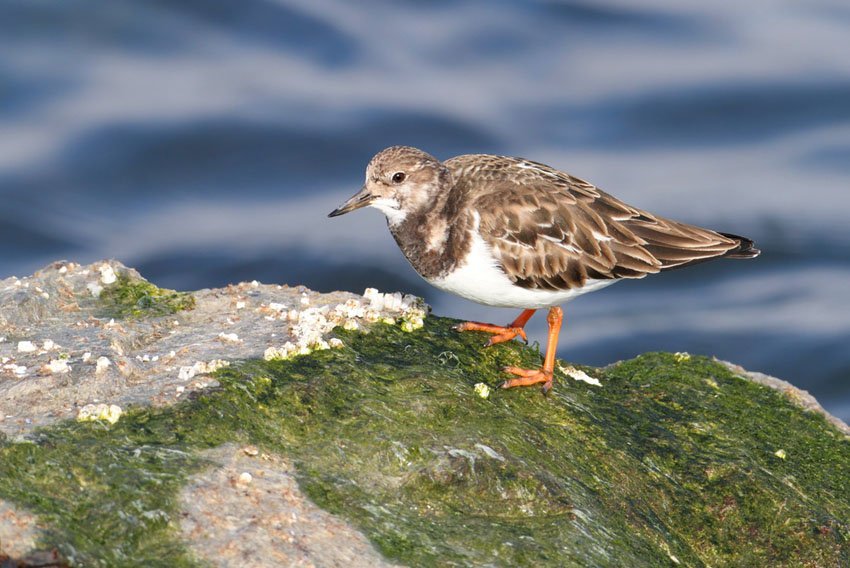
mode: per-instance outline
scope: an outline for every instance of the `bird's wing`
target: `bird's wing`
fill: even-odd
[[[461,176],[460,184],[474,176],[476,184],[468,184],[467,202],[480,217],[479,233],[494,252],[507,275],[520,286],[537,289],[560,290],[582,287],[589,279],[641,278],[648,274],[692,264],[742,251],[748,240],[662,218],[628,205],[582,180],[544,165],[516,158],[499,157],[490,164],[477,162],[480,167],[474,173],[454,166]]]

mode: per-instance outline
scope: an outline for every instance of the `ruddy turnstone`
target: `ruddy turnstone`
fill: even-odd
[[[456,329],[485,331],[493,334],[487,345],[508,341],[518,336],[527,339],[523,328],[537,309],[548,308],[548,338],[544,363],[540,369],[505,368],[507,372],[517,376],[502,383],[504,388],[542,383],[545,392],[552,387],[556,348],[563,317],[560,305],[584,293],[594,291],[624,279],[636,279],[662,271],[696,264],[715,258],[752,258],[761,253],[748,238],[677,222],[630,206],[583,180],[543,164],[520,158],[479,154],[457,156],[443,162],[414,147],[393,146],[375,155],[367,167],[365,184],[360,191],[328,215],[332,218],[365,206],[373,206],[385,214],[391,234],[414,269],[433,286],[473,301],[490,306],[522,308],[522,313],[507,327],[471,321],[458,325]]]

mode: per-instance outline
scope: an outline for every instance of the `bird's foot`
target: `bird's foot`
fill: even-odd
[[[490,346],[511,340],[518,336],[527,344],[528,340],[523,327],[503,326],[478,322],[464,322],[454,326],[453,329],[460,331],[481,331],[494,334],[488,341],[485,346]]]
[[[553,372],[542,368],[532,370],[509,366],[502,369],[507,372],[518,376],[505,381],[501,386],[504,389],[531,385],[543,383],[542,387],[543,393],[548,393],[551,389],[553,385]]]

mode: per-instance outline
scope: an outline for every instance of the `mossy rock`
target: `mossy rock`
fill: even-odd
[[[99,296],[100,316],[107,318],[128,318],[155,317],[169,315],[194,308],[195,304],[195,299],[190,293],[161,288],[137,276],[132,278],[128,273],[120,273],[115,282],[105,287]]]
[[[481,334],[452,332],[450,320],[429,317],[423,330],[408,334],[393,326],[377,325],[370,334],[339,332],[347,347],[280,362],[249,361],[218,372],[221,388],[171,408],[132,410],[115,425],[68,423],[42,430],[32,442],[0,445],[0,497],[36,512],[49,528],[42,540],[77,565],[186,566],[195,564],[175,530],[175,496],[190,474],[206,466],[198,452],[229,441],[250,442],[287,457],[296,465],[301,486],[317,504],[357,525],[388,558],[408,565],[659,566],[850,566],[850,441],[820,415],[801,410],[778,392],[743,379],[709,358],[653,353],[603,369],[583,369],[602,383],[601,388],[569,379],[559,371],[553,392],[545,397],[538,388],[500,390],[501,366],[540,364],[539,352],[515,343],[483,349]],[[484,382],[494,388],[487,399],[478,396],[473,385]]]

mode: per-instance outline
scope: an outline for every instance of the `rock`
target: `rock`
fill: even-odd
[[[36,545],[36,540],[39,534],[36,517],[30,513],[23,511],[11,504],[0,500],[0,561],[4,560],[4,556],[9,557],[22,557],[32,551]]]
[[[247,452],[231,443],[202,452],[201,456],[214,464],[191,478],[181,491],[179,516],[182,537],[195,555],[209,566],[341,566],[378,568],[393,565],[381,557],[364,536],[341,519],[322,510],[310,501],[298,487],[293,467],[280,456]]]
[[[475,565],[592,566],[840,566],[850,559],[850,443],[846,426],[827,416],[799,390],[701,356],[653,353],[599,369],[559,363],[554,392],[544,397],[538,389],[500,390],[500,366],[539,364],[540,353],[515,343],[482,349],[483,336],[453,332],[451,320],[424,316],[418,301],[399,295],[318,294],[305,289],[245,284],[183,296],[154,288],[117,262],[82,267],[58,263],[27,279],[0,282],[0,353],[5,359],[0,385],[4,429],[14,440],[0,444],[0,500],[40,524],[39,544],[74,565],[184,565],[217,562],[221,565],[350,564]],[[122,411],[116,422],[63,420],[84,404],[118,405]],[[66,361],[69,371],[59,374],[35,370],[54,360]],[[37,349],[18,351],[19,341],[30,341]],[[96,371],[100,356],[113,362]],[[117,295],[113,286],[133,288]]]
[[[114,260],[83,266],[68,262],[55,262],[27,278],[13,277],[0,281],[0,380],[0,433],[17,437],[62,419],[76,417],[84,405],[105,403],[122,407],[135,404],[170,405],[198,390],[216,386],[212,372],[231,361],[263,357],[268,349],[287,355],[294,352],[309,353],[315,348],[340,347],[339,340],[325,341],[335,323],[376,321],[378,317],[420,317],[421,301],[411,296],[389,295],[398,305],[370,307],[385,297],[376,291],[371,303],[351,293],[320,294],[301,287],[241,283],[222,289],[182,293],[161,289],[147,282],[135,271]]]

